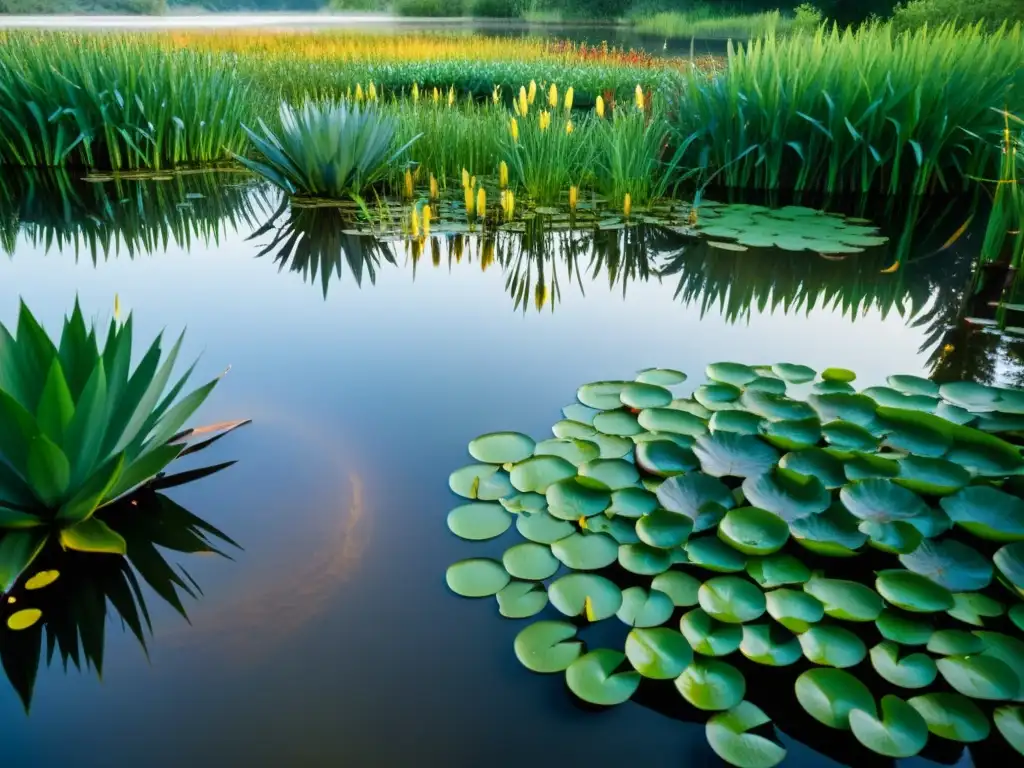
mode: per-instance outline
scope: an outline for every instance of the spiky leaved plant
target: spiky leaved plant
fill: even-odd
[[[22,302],[15,335],[0,323],[0,532],[0,591],[6,592],[54,535],[65,549],[125,554],[125,540],[95,515],[97,511],[158,475],[188,447],[184,441],[191,432],[178,433],[216,385],[217,378],[178,400],[195,364],[167,390],[184,335],[180,336],[163,361],[161,333],[132,371],[133,320],[112,319],[102,346],[96,327],[88,328],[77,301],[56,345]]]

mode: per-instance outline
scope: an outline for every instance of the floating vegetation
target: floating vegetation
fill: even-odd
[[[684,374],[671,369],[645,369],[632,382],[613,380],[583,384],[546,441],[509,431],[479,436],[469,446],[476,463],[453,472],[448,485],[465,501],[447,516],[450,530],[469,541],[507,538],[512,527],[523,540],[496,557],[478,556],[454,564],[447,570],[448,587],[463,597],[495,597],[503,617],[535,620],[519,631],[513,645],[519,662],[534,672],[563,675],[573,695],[595,706],[615,706],[644,691],[642,700],[673,701],[693,718],[705,719],[709,744],[723,759],[742,768],[779,765],[787,751],[769,724],[785,726],[794,702],[821,726],[848,732],[841,761],[859,765],[873,753],[896,759],[920,754],[936,738],[984,746],[1004,755],[1024,751],[1024,601],[1024,462],[1019,445],[1024,392],[965,382],[937,383],[917,376],[895,375],[884,385],[856,391],[854,372],[834,367],[821,372],[791,363],[757,366],[717,362],[687,397],[680,394]],[[776,672],[768,694],[756,676],[787,666],[788,697]],[[610,642],[625,634],[621,648],[589,646]]]

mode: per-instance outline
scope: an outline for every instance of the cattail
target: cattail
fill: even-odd
[[[571,85],[567,90],[565,95],[564,106],[566,111],[569,112],[573,109],[574,95],[574,89]]]
[[[501,189],[507,188],[509,183],[509,172],[507,164],[505,161],[501,161],[499,167],[499,185]]]
[[[603,119],[605,115],[605,104],[604,100],[602,96],[598,95],[596,100],[595,109],[596,114],[599,119]]]
[[[574,185],[570,187],[569,194],[569,206],[571,211],[575,211],[577,207],[578,201],[578,187]]]

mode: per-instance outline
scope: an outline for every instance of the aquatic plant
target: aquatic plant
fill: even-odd
[[[794,18],[782,15],[778,10],[747,14],[725,14],[711,6],[697,6],[688,11],[668,11],[643,16],[634,20],[633,26],[638,32],[669,38],[729,39],[743,40],[786,32],[794,26]]]
[[[672,157],[668,146],[669,127],[660,104],[649,111],[625,106],[615,110],[609,119],[597,121],[594,131],[596,186],[603,195],[614,201],[622,201],[628,193],[635,204],[642,206],[665,196],[674,180],[678,157]]]
[[[280,105],[280,137],[260,119],[261,136],[244,125],[243,128],[262,157],[262,162],[236,155],[237,160],[290,194],[338,199],[357,197],[366,189],[385,177],[391,165],[399,159],[417,137],[394,149],[395,121],[380,115],[372,106],[351,105],[345,102],[315,102],[307,99],[298,110],[286,103]]]
[[[15,336],[0,324],[0,540],[0,591],[7,592],[52,538],[64,548],[88,553],[126,553],[126,541],[95,513],[153,479],[180,455],[196,451],[187,441],[193,436],[226,433],[241,425],[241,421],[204,429],[180,431],[213,389],[220,377],[181,397],[194,365],[168,389],[183,337],[163,357],[161,334],[132,371],[133,318],[111,320],[105,340],[100,341],[98,328],[87,326],[78,303],[65,319],[60,339],[53,342],[25,304],[21,303]]]
[[[514,527],[521,540],[497,558],[473,557],[450,565],[445,578],[451,591],[468,598],[494,597],[502,617],[535,620],[517,633],[513,646],[518,660],[532,672],[563,675],[570,692],[591,705],[612,706],[628,702],[644,681],[645,699],[672,697],[689,717],[705,718],[709,745],[726,761],[743,768],[775,766],[786,757],[786,748],[764,725],[790,717],[793,699],[821,727],[850,732],[855,740],[818,739],[842,751],[842,762],[862,764],[875,754],[898,759],[921,753],[932,736],[1024,755],[1024,489],[1018,481],[1024,465],[1017,439],[1024,424],[1024,392],[964,382],[937,383],[917,376],[899,375],[857,393],[853,371],[782,363],[761,367],[727,362],[711,364],[689,398],[678,393],[687,376],[674,369],[645,369],[634,380],[585,383],[552,429],[554,438],[537,440],[518,432],[488,433],[469,442],[473,463],[450,474],[449,487],[465,501],[447,515],[448,528],[462,539],[487,542]],[[588,628],[615,617],[629,628],[623,650],[587,647]],[[758,667],[790,667],[788,697],[776,673],[769,688],[754,685]]]

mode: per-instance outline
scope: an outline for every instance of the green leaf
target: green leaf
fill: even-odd
[[[741,672],[728,663],[713,659],[695,659],[674,682],[684,699],[696,708],[707,711],[718,711],[731,709],[736,706],[743,700],[746,691],[745,680]]]
[[[527,540],[545,544],[551,544],[576,532],[576,527],[570,522],[557,519],[545,511],[529,513],[524,511],[516,514],[516,529]]]
[[[124,465],[125,458],[123,453],[114,457],[103,467],[99,468],[69,500],[63,504],[56,516],[57,520],[67,523],[78,523],[89,519],[105,500],[121,475]]]
[[[478,462],[502,465],[506,463],[516,463],[524,460],[532,455],[535,444],[534,440],[528,436],[517,432],[498,432],[479,436],[469,443],[469,454]]]
[[[878,572],[875,584],[878,593],[890,603],[904,610],[925,613],[948,611],[954,606],[953,598],[948,589],[939,585],[922,575],[901,569],[893,569]]]
[[[976,591],[985,588],[991,581],[993,573],[992,562],[971,547],[951,539],[939,540],[925,539],[913,553],[898,556],[901,564],[909,570],[922,575],[952,592]],[[998,552],[995,558],[998,565]]]
[[[766,557],[748,559],[746,570],[749,576],[764,589],[770,589],[789,584],[803,584],[811,578],[811,571],[805,564],[792,555],[779,553]]]
[[[727,432],[718,432],[698,437],[693,450],[706,474],[716,477],[732,476],[746,478],[758,476],[768,471],[777,463],[779,456],[777,451],[758,437]]]
[[[645,429],[638,424],[637,416],[627,410],[620,409],[616,410],[603,411],[594,417],[594,427],[600,432],[606,435],[621,437],[628,437],[639,434]]]
[[[725,623],[713,620],[703,609],[697,608],[684,614],[680,620],[680,631],[695,652],[708,656],[723,656],[733,653],[740,647],[742,640],[742,628],[738,625]]]
[[[699,533],[716,525],[726,510],[735,506],[735,498],[727,486],[719,480],[700,473],[693,473],[686,475],[669,478],[657,489],[657,499],[664,509],[687,516],[694,521],[694,531]],[[712,510],[722,510],[720,514]]]
[[[658,626],[665,623],[671,617],[674,607],[670,598],[665,594],[653,589],[649,591],[641,587],[630,587],[622,591],[622,602],[616,614],[620,620],[628,626],[645,628]]]
[[[580,403],[591,408],[602,411],[619,408],[621,404],[620,396],[622,391],[630,383],[622,381],[605,381],[586,384],[580,387],[577,392],[577,397]]]
[[[822,603],[826,614],[832,617],[846,621],[865,622],[876,620],[884,607],[884,602],[878,594],[867,586],[854,581],[826,578],[815,574],[803,587],[804,591],[814,597]]]
[[[993,714],[993,719],[998,730],[1010,745],[1020,754],[1024,756],[1024,707],[1007,705],[996,709]]]
[[[570,623],[559,621],[538,621],[524,628],[515,638],[514,647],[516,656],[525,667],[534,672],[551,674],[566,670],[582,653],[583,643],[576,639],[576,628]]]
[[[491,539],[501,535],[511,526],[513,517],[500,504],[477,502],[462,505],[450,511],[447,517],[447,525],[452,532],[461,538],[474,541]]]
[[[886,608],[876,620],[876,626],[880,633],[885,639],[905,645],[917,646],[926,644],[932,636],[934,629],[929,618],[919,615],[912,615],[893,608]]]
[[[37,423],[41,432],[59,446],[64,438],[65,431],[73,416],[75,407],[71,392],[63,374],[59,358],[54,357],[41,392],[37,409]]]
[[[496,597],[501,615],[507,618],[517,619],[532,617],[544,609],[548,602],[548,597],[542,585],[531,582],[511,581],[507,586],[497,593]]]
[[[640,575],[654,576],[666,572],[674,563],[673,554],[666,550],[655,548],[643,543],[636,544],[624,544],[618,547],[617,559],[620,565],[628,572]]]
[[[979,485],[964,488],[954,495],[941,500],[940,504],[951,520],[979,538],[1002,542],[1019,541],[1024,540],[1024,501],[1014,496],[992,487]]]
[[[100,520],[94,517],[69,527],[60,530],[60,541],[63,548],[83,552],[125,555],[127,551],[127,545],[125,539]]]
[[[913,706],[895,696],[887,695],[881,699],[882,718],[878,719],[870,713],[857,709],[851,710],[849,714],[849,725],[855,736],[860,742],[876,753],[892,758],[905,758],[918,754],[925,746],[928,739],[928,728],[924,719]]]
[[[449,477],[449,486],[452,491],[461,497],[473,500],[494,501],[513,494],[515,490],[510,481],[509,475],[498,467],[486,464],[474,464],[455,470]],[[163,450],[167,456],[170,452],[175,447],[180,454],[180,447],[167,446]],[[165,465],[177,457],[176,453],[166,461]]]
[[[4,534],[0,539],[0,593],[9,593],[20,577],[30,566],[42,550],[48,538],[48,534],[44,531],[12,531]]]
[[[728,511],[718,526],[718,535],[722,540],[742,553],[750,555],[767,555],[778,551],[784,546],[789,537],[789,527],[783,519],[773,513],[754,507],[745,507]]]
[[[166,445],[143,455],[127,466],[123,467],[118,479],[101,504],[117,499],[129,491],[150,480],[170,464],[183,450],[184,445]]]
[[[13,469],[22,476],[27,476],[27,458],[31,441],[38,433],[38,428],[32,415],[8,394],[0,389],[0,452]]]
[[[768,666],[790,666],[802,658],[802,650],[799,642],[792,632],[773,623],[745,624],[743,628],[743,639],[740,646],[741,653],[747,658],[756,663]]]
[[[17,354],[20,361],[22,380],[25,386],[24,393],[26,398],[21,404],[29,411],[35,411],[48,373],[57,351],[49,337],[33,316],[23,300],[20,304],[17,331]]]
[[[472,558],[457,562],[448,568],[446,574],[446,582],[450,590],[461,596],[477,598],[495,595],[508,585],[510,577],[501,564],[494,560],[483,558]]]
[[[990,733],[990,724],[984,713],[969,699],[959,694],[939,692],[926,694],[909,699],[908,703],[919,712],[927,723],[929,731],[939,737],[966,743],[984,741]]]
[[[1012,700],[1016,695],[1021,683],[1013,669],[1001,660],[983,655],[967,655],[963,656],[947,656],[937,661],[937,666],[944,679],[958,692],[973,699],[998,700]]]
[[[717,572],[732,573],[744,570],[746,563],[746,556],[721,541],[717,536],[709,535],[690,538],[684,546],[689,562],[696,566]]]
[[[891,641],[885,641],[873,647],[870,652],[871,662],[878,674],[887,681],[901,687],[913,689],[925,688],[933,683],[937,675],[937,668],[934,660],[926,654],[918,652],[902,655],[900,645]]]
[[[856,378],[856,374],[848,369],[838,368],[828,368],[821,372],[821,378],[825,381],[832,381],[846,383],[853,382]]]
[[[765,594],[766,608],[770,616],[783,626],[795,633],[799,634],[807,631],[813,625],[821,621],[824,616],[824,607],[821,602],[814,597],[803,592],[787,589],[776,589]]]
[[[840,493],[840,499],[849,512],[862,520],[885,523],[901,520],[908,520],[926,514],[926,505],[917,495],[890,480],[876,478],[859,481],[843,487]]]
[[[551,545],[551,552],[560,561],[568,567],[574,570],[597,570],[607,567],[618,558],[619,546],[615,540],[607,535],[599,533],[577,533],[555,542]]]
[[[748,701],[744,701],[728,711],[714,715],[708,721],[706,727],[706,737],[714,752],[726,762],[738,768],[774,768],[786,758],[786,749],[776,742],[759,733],[751,732],[771,722],[766,714]]]
[[[596,459],[600,456],[600,446],[589,439],[571,438],[559,438],[546,440],[537,443],[534,449],[534,456],[549,456],[561,458],[577,467],[583,464]]]
[[[48,508],[58,507],[70,484],[70,467],[66,457],[59,447],[45,435],[37,434],[30,440],[26,469],[26,476],[36,496],[42,504]]]
[[[139,455],[141,457],[164,446],[180,429],[205,400],[219,381],[219,377],[191,393],[170,409],[166,413],[155,426],[152,434],[146,440]]]
[[[633,667],[645,677],[658,680],[676,679],[693,660],[693,653],[686,639],[676,630],[659,627],[657,628],[635,628],[629,632],[625,644],[625,653]]]
[[[669,390],[657,385],[642,383],[632,383],[623,388],[620,394],[620,399],[623,405],[639,410],[647,408],[657,408],[669,406],[674,398]],[[597,418],[594,425],[597,426]]]
[[[776,468],[768,473],[755,477],[747,477],[742,486],[744,494],[751,505],[775,514],[791,525],[796,521],[824,512],[831,505],[831,497],[828,491],[816,477],[802,474],[781,468]]]
[[[642,542],[650,546],[663,549],[674,549],[680,546],[687,540],[693,529],[693,521],[685,515],[665,510],[659,509],[639,519],[636,524],[636,534]]]
[[[622,592],[615,584],[605,577],[587,573],[571,573],[554,580],[548,589],[548,596],[552,606],[567,616],[574,618],[583,617],[591,622],[601,621],[615,615],[622,603]]]
[[[933,459],[908,455],[899,459],[899,475],[894,478],[894,482],[912,491],[928,495],[945,496],[955,493],[969,483],[971,479],[970,473],[961,466],[942,459]]]
[[[804,655],[815,664],[840,668],[846,668],[856,666],[866,657],[867,650],[862,640],[850,631],[838,626],[821,624],[816,624],[798,636]]]
[[[600,459],[583,464],[579,469],[580,477],[587,478],[601,484],[613,491],[621,490],[636,485],[639,481],[639,474],[635,466],[630,462],[623,459]]]
[[[872,714],[876,712],[875,702],[870,692],[864,684],[850,673],[836,669],[817,668],[806,671],[799,676],[795,684],[795,690],[798,701],[807,713],[826,726],[842,730],[850,730],[850,713],[857,710]]]
[[[65,431],[63,443],[71,466],[72,484],[77,486],[92,471],[98,459],[107,422],[107,381],[102,359],[99,359],[85,384],[77,403],[75,412]]]
[[[625,660],[625,654],[607,649],[597,649],[586,654],[573,661],[566,670],[566,682],[570,690],[579,698],[589,703],[601,706],[612,706],[623,703],[631,697],[640,684],[641,675],[635,671],[615,672]]]
[[[528,542],[515,545],[506,550],[502,558],[503,565],[508,574],[515,578],[528,581],[542,581],[554,575],[559,568],[559,563],[553,554],[549,546],[532,542]]]
[[[575,477],[577,473],[576,467],[569,462],[556,456],[536,456],[519,463],[512,468],[510,475],[511,483],[514,488],[522,492],[531,492],[544,493],[549,486],[559,481]]]
[[[714,619],[728,623],[744,623],[759,618],[766,610],[765,596],[758,587],[742,578],[733,576],[723,576],[710,579],[702,584],[698,592],[698,598],[701,608]]]
[[[675,607],[691,607],[698,604],[698,592],[701,582],[693,576],[680,570],[671,570],[655,576],[651,583],[651,589],[667,594]]]

